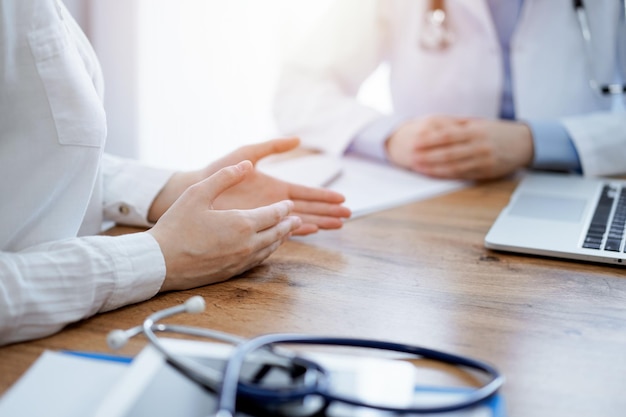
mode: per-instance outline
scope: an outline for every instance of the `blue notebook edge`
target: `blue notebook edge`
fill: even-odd
[[[132,363],[133,357],[128,356],[124,356],[112,354],[108,354],[95,352],[80,351],[68,350],[61,350],[60,353],[81,357],[91,359],[107,361],[128,364]]]

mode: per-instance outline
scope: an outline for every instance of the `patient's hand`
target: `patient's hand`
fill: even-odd
[[[334,229],[342,227],[343,219],[350,216],[349,209],[341,205],[345,198],[339,193],[325,189],[305,186],[286,182],[267,175],[255,169],[245,180],[220,194],[213,203],[214,209],[248,209],[262,206],[283,200],[292,200],[294,204],[293,214],[302,218],[302,226],[293,233],[303,235],[313,233],[320,229]],[[299,142],[297,138],[271,140],[262,143],[244,146],[215,161],[203,169],[198,171],[176,173],[166,185],[155,201],[150,211],[150,220],[155,221],[182,193],[186,188],[208,177],[222,168],[248,159],[254,164],[265,157],[292,150],[298,146]]]
[[[223,281],[250,269],[258,265],[274,252],[302,223],[300,218],[290,215],[294,204],[288,200],[249,210],[214,210],[212,207],[216,197],[226,190],[244,180],[254,170],[252,165],[248,160],[233,166],[225,167],[210,177],[187,188],[180,197],[149,231],[159,244],[166,264],[166,276],[160,291],[183,290]]]

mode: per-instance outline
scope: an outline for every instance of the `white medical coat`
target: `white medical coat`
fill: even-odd
[[[103,155],[106,132],[106,122],[102,102],[102,76],[96,57],[87,40],[62,4],[53,0],[0,0],[0,325],[0,344],[43,336],[55,332],[65,325],[96,313],[150,298],[158,292],[165,275],[164,259],[156,241],[147,232],[119,237],[91,236],[101,231],[103,218],[127,224],[148,225],[146,218],[151,202],[170,176],[170,172],[142,167],[132,162]]]
[[[391,95],[394,113],[402,118],[438,114],[498,118],[503,80],[503,66],[498,38],[486,0],[447,0],[446,5],[455,40],[451,47],[442,51],[427,51],[418,46],[426,8],[429,2],[412,0],[340,0],[306,40],[287,56],[276,97],[275,109],[278,126],[283,133],[302,136],[303,144],[337,154],[343,153],[357,133],[384,115],[360,102],[355,98],[364,80],[383,62],[389,63]],[[590,88],[589,81],[592,75],[585,54],[583,41],[571,0],[525,0],[511,43],[511,66],[516,114],[518,120],[556,120],[562,123],[570,135],[579,155],[584,175],[626,174],[626,111],[611,112],[612,98],[600,96]],[[596,0],[585,2],[593,38],[592,62],[593,77],[602,83],[614,82],[617,65],[617,37],[626,38],[626,28],[619,26],[621,9],[619,0]],[[621,73],[626,72],[626,56],[622,56]]]

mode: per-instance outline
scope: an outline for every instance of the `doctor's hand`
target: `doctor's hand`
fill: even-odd
[[[166,276],[160,291],[183,290],[223,281],[258,265],[277,249],[301,224],[301,219],[290,215],[294,204],[290,201],[283,201],[250,210],[214,210],[213,203],[220,194],[244,180],[253,173],[253,166],[248,160],[235,165],[224,168],[208,178],[188,188],[181,196],[147,233],[151,233],[159,244],[166,263]]]
[[[482,180],[502,177],[530,164],[533,157],[533,143],[531,131],[527,125],[517,122],[437,116],[432,116],[420,119],[411,120],[400,126],[386,142],[388,158],[392,163],[419,173],[438,178]]]
[[[310,187],[286,182],[262,173],[255,169],[243,181],[220,194],[213,203],[215,209],[248,209],[284,200],[292,200],[294,204],[293,214],[302,218],[303,225],[293,234],[302,235],[313,233],[321,229],[337,229],[343,225],[343,219],[348,218],[351,214],[349,209],[341,205],[344,201],[343,195],[327,189]],[[254,164],[265,157],[295,149],[299,144],[299,138],[288,139],[277,139],[242,147],[212,163],[202,170],[176,173],[160,193],[150,209],[149,220],[154,221],[178,198],[186,188],[208,177],[222,168],[247,159]]]

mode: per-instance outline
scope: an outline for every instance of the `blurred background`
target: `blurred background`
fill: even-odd
[[[63,0],[93,43],[101,62],[106,84],[105,104],[109,128],[107,151],[118,155],[137,158],[147,163],[177,169],[196,168],[243,144],[261,141],[277,136],[271,106],[281,56],[299,37],[303,36],[328,8],[331,0]],[[363,87],[360,96],[369,104],[383,110],[389,107],[388,93],[384,87],[387,76],[385,68],[380,68]]]

